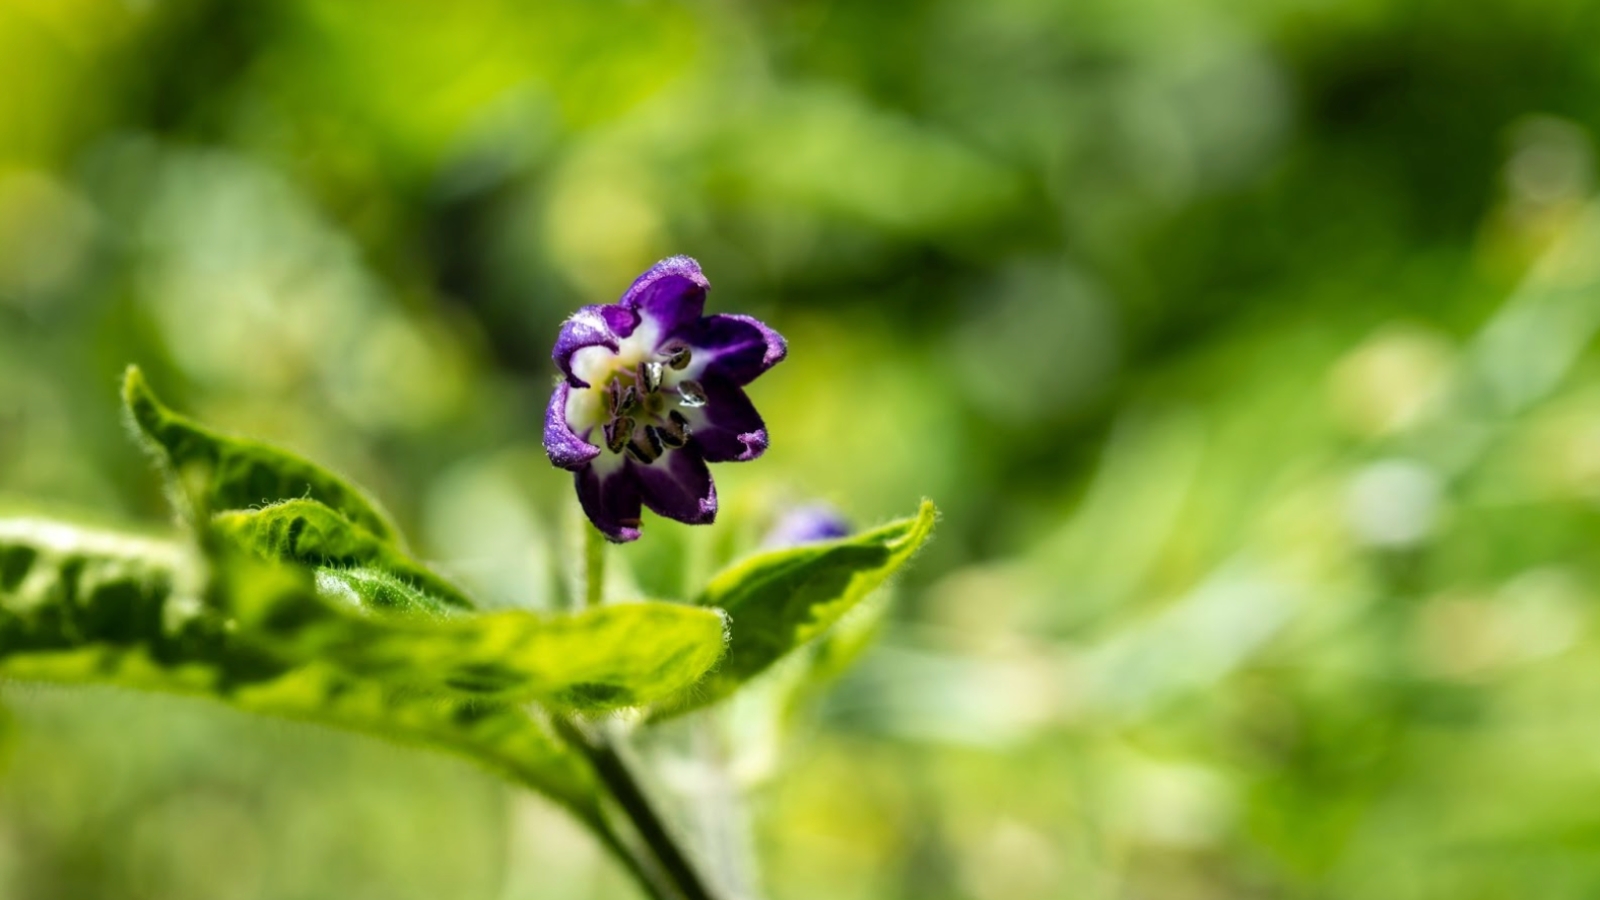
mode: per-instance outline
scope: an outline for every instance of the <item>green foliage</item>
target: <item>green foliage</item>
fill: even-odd
[[[29,519],[0,519],[0,650],[7,673],[48,673],[53,680],[124,680],[140,686],[148,678],[173,687],[226,690],[228,685],[251,675],[260,667],[241,655],[199,671],[186,664],[208,656],[219,660],[218,648],[227,642],[215,620],[203,620],[199,580],[176,544],[80,529],[61,523]]]
[[[756,313],[791,338],[792,357],[750,390],[773,444],[759,464],[715,468],[724,506],[716,528],[654,529],[613,556],[636,562],[635,592],[613,571],[613,598],[694,599],[710,575],[737,561],[739,514],[800,491],[826,495],[863,523],[904,515],[922,493],[940,502],[939,540],[901,583],[884,640],[801,731],[754,738],[753,707],[725,702],[741,782],[780,759],[757,818],[758,880],[774,899],[868,898],[1531,897],[1579,900],[1600,894],[1600,816],[1590,804],[1600,723],[1585,716],[1600,683],[1600,344],[1592,336],[1600,244],[1585,221],[1600,183],[1600,3],[1497,0],[1471,4],[1250,2],[548,3],[384,4],[379,2],[0,3],[0,55],[16,73],[0,105],[0,493],[163,522],[167,514],[112,416],[108,387],[133,359],[181,411],[227,410],[226,425],[291,448],[331,447],[484,607],[565,594],[563,479],[537,446],[549,335],[577,305],[606,301],[656,255],[688,251],[707,266],[715,311]],[[306,791],[301,776],[350,777],[345,761],[397,755],[284,731],[288,760],[241,761],[225,728],[176,740],[145,726],[104,747],[107,708],[149,727],[173,704],[0,686],[22,729],[0,787],[0,898],[484,897],[391,873],[482,855],[475,830],[394,824],[440,813],[427,789],[370,770],[341,790]],[[621,895],[539,817],[510,813],[503,896],[564,900]],[[363,562],[318,577],[365,582],[370,603],[437,614],[416,576]],[[882,589],[752,687],[833,666]],[[153,829],[173,801],[221,794],[245,810],[241,841],[188,806]],[[266,792],[313,828],[255,815]],[[321,494],[252,492],[234,510]],[[85,794],[95,768],[124,796]],[[1410,516],[1410,542],[1371,526]],[[289,884],[252,882],[250,868],[295,874]],[[1554,294],[1515,287],[1530,272]]]
[[[645,602],[609,605],[566,616],[544,616],[516,609],[484,614],[439,614],[395,604],[391,595],[416,595],[418,590],[375,570],[287,570],[235,564],[257,590],[228,592],[237,626],[281,658],[306,662],[323,661],[354,675],[466,696],[500,700],[537,699],[555,707],[597,710],[648,703],[680,691],[700,678],[722,655],[724,626],[720,611],[669,603]],[[279,578],[270,591],[262,571],[297,575]]]
[[[129,370],[124,393],[130,418],[167,453],[174,488],[186,483],[185,469],[199,462],[209,474],[202,501],[211,509],[263,490],[305,489],[345,504],[335,509],[314,498],[283,500],[259,509],[224,509],[211,519],[204,543],[215,544],[219,588],[211,599],[227,611],[229,624],[261,650],[290,663],[324,663],[351,675],[482,699],[540,700],[558,707],[597,710],[648,703],[682,690],[706,672],[723,653],[725,622],[718,611],[676,604],[638,603],[594,609],[571,617],[546,617],[519,610],[477,615],[451,613],[474,605],[460,590],[366,528],[380,516],[354,488],[309,463],[256,442],[221,437],[164,409],[135,368]]]
[[[924,501],[917,514],[851,537],[763,553],[742,561],[714,577],[698,597],[698,604],[726,609],[733,624],[728,654],[717,670],[675,706],[664,709],[662,715],[671,715],[709,704],[730,694],[790,652],[818,637],[906,562],[930,536],[937,515],[933,503]]]
[[[418,588],[405,595],[418,607],[442,611],[448,608],[470,609],[474,605],[459,588],[339,512],[314,499],[285,500],[259,509],[222,512],[213,517],[213,527],[230,542],[246,548],[261,558],[331,569],[347,569],[358,566],[397,578],[405,585]],[[374,595],[386,594],[373,584]]]
[[[535,717],[512,705],[440,696],[376,680],[355,677],[326,661],[290,659],[243,628],[232,627],[221,607],[259,610],[282,602],[298,581],[293,570],[241,565],[205,588],[200,561],[179,544],[79,528],[61,523],[21,518],[0,520],[0,675],[19,679],[67,683],[97,683],[210,697],[247,711],[330,725],[467,756],[552,797],[588,821],[598,816],[592,776],[581,759],[567,751]]]
[[[98,683],[214,698],[246,711],[325,724],[463,755],[557,800],[613,847],[620,847],[603,809],[592,740],[565,717],[635,706],[679,712],[723,698],[780,657],[818,636],[914,553],[933,527],[934,507],[856,538],[760,555],[715,577],[693,604],[644,601],[598,605],[565,616],[516,609],[480,613],[466,592],[405,553],[393,526],[361,491],[313,464],[257,442],[220,435],[163,407],[136,369],[129,369],[124,386],[125,415],[159,458],[174,502],[184,509],[193,540],[168,540],[92,530],[36,517],[0,518],[0,676],[63,683]],[[728,609],[741,621],[725,665],[707,680],[730,644]]]
[[[326,469],[286,451],[259,442],[222,434],[172,411],[158,399],[137,367],[128,367],[122,389],[125,412],[137,435],[141,436],[169,474],[197,472],[204,482],[198,487],[202,495],[191,499],[207,510],[245,509],[288,499],[307,498],[326,504],[383,541],[399,544],[399,532],[377,503],[360,490]]]

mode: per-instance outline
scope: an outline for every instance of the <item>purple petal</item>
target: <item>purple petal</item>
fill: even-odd
[[[777,521],[763,539],[762,545],[766,547],[782,548],[835,539],[848,536],[852,530],[848,521],[834,508],[825,504],[815,504],[789,509]]]
[[[698,374],[723,376],[738,385],[747,384],[787,356],[787,343],[781,335],[757,319],[741,315],[714,315],[686,324],[672,335],[689,345],[693,359],[691,371]]]
[[[584,306],[563,322],[552,354],[554,361],[569,383],[575,387],[590,387],[589,383],[574,373],[573,364],[575,354],[592,347],[603,347],[614,353],[619,350],[620,340],[631,335],[639,323],[639,313],[618,305]]]
[[[660,333],[664,336],[701,317],[709,284],[696,261],[686,256],[674,256],[659,262],[637,279],[625,293],[619,302],[620,306],[650,317],[660,326]]]
[[[630,461],[629,465],[638,480],[645,505],[659,515],[689,524],[709,524],[714,520],[718,503],[714,484],[705,461],[693,446],[669,450],[649,466]]]
[[[768,437],[764,422],[745,392],[737,384],[713,376],[702,383],[706,396],[705,406],[680,410],[689,421],[692,438],[700,447],[706,460],[710,462],[749,461],[761,455],[768,446]]]
[[[603,472],[597,465],[589,465],[574,473],[575,484],[580,504],[590,520],[610,541],[619,543],[637,540],[640,535],[641,502],[640,487],[629,464],[618,460],[613,467]]]
[[[559,467],[571,470],[582,468],[599,455],[600,449],[586,441],[572,430],[567,420],[566,409],[571,386],[565,381],[560,381],[554,390],[546,414],[543,440],[547,454],[553,464]]]

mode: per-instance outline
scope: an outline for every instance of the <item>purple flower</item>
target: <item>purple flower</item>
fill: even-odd
[[[829,505],[819,503],[789,509],[780,515],[762,540],[762,546],[775,549],[793,547],[845,537],[852,532],[851,526],[841,513]]]
[[[661,261],[637,279],[617,304],[583,307],[563,324],[552,354],[564,377],[554,390],[546,415],[544,443],[552,464],[573,471],[579,501],[591,521],[610,541],[623,542],[638,539],[642,505],[665,517],[692,524],[708,524],[716,517],[717,497],[707,462],[746,461],[763,454],[769,442],[765,425],[742,387],[785,358],[788,346],[779,334],[753,318],[735,315],[702,315],[709,284],[694,259],[678,256]]]

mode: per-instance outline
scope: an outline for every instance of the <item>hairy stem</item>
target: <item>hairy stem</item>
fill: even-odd
[[[565,719],[558,726],[573,746],[585,754],[612,798],[652,858],[652,866],[629,856],[614,837],[607,837],[608,846],[622,855],[630,870],[655,900],[722,900],[720,896],[684,850],[679,839],[651,801],[631,765],[605,731]],[[669,885],[664,892],[662,881]]]
[[[605,538],[598,529],[586,526],[584,530],[585,534],[584,551],[585,574],[584,583],[584,607],[591,608],[600,605],[603,599],[604,589],[607,542]]]
[[[596,829],[606,844],[654,900],[720,900],[710,885],[688,857],[679,840],[656,809],[630,765],[603,727],[588,726],[575,720],[561,718],[555,723],[564,738],[587,758],[615,804],[625,816],[650,858],[644,859],[603,822]],[[585,571],[584,597],[586,607],[598,606],[603,598],[607,543],[601,532],[589,526],[585,531],[584,553]]]

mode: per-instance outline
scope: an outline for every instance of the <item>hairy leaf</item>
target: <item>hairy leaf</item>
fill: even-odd
[[[256,637],[275,653],[299,660],[323,660],[352,674],[471,696],[501,700],[536,699],[559,706],[594,710],[646,704],[677,692],[698,680],[721,658],[725,644],[724,619],[720,611],[681,604],[648,602],[607,605],[572,615],[546,616],[516,609],[482,614],[429,614],[427,601],[415,599],[421,590],[378,570],[323,568],[315,572],[315,591],[306,582],[282,582],[276,591],[258,591],[233,609],[240,630]]]
[[[358,566],[388,574],[401,585],[419,588],[404,595],[410,602],[402,604],[442,611],[449,607],[469,610],[474,604],[458,587],[338,512],[314,499],[288,500],[259,509],[218,513],[213,519],[214,530],[229,544],[247,549],[260,558],[327,568],[344,569]]]
[[[821,634],[901,566],[919,549],[931,533],[937,513],[932,503],[924,501],[917,515],[847,538],[764,553],[749,558],[715,576],[697,599],[700,605],[724,608],[731,618],[731,639],[726,657],[714,673],[658,711],[657,716],[669,716],[720,700],[791,651]]]
[[[198,564],[180,544],[83,529],[39,519],[0,519],[0,676],[63,683],[96,683],[211,697],[247,711],[324,724],[463,755],[552,797],[598,828],[602,828],[593,772],[583,758],[568,751],[540,720],[514,705],[446,696],[358,677],[325,662],[291,660],[260,645],[244,630],[228,623],[219,610],[228,607],[263,608],[299,580],[299,572],[257,564],[214,583],[226,596],[209,598]]]
[[[688,687],[717,662],[725,646],[723,614],[715,610],[679,604],[646,602],[605,606],[570,616],[543,616],[517,609],[480,615],[449,611],[420,587],[381,569],[275,566],[253,559],[223,559],[209,598],[192,586],[177,592],[170,580],[177,567],[172,545],[119,539],[112,549],[136,548],[138,552],[106,552],[93,558],[68,556],[55,566],[37,564],[37,541],[6,548],[0,559],[10,616],[0,624],[0,652],[17,648],[74,649],[128,640],[177,660],[224,642],[231,653],[216,658],[231,665],[251,664],[271,669],[320,661],[351,674],[483,700],[540,700],[560,706],[594,710],[646,704]],[[31,531],[36,537],[62,533],[78,543],[96,540],[91,533],[36,523]]]
[[[400,535],[385,513],[363,491],[322,467],[289,452],[255,441],[222,434],[172,411],[158,399],[137,367],[129,367],[123,383],[124,410],[136,431],[153,450],[175,487],[180,477],[196,472],[201,479],[199,505],[211,512],[245,509],[291,499],[314,499],[334,509],[382,541],[400,545]]]
[[[414,583],[385,570],[365,567],[341,568],[324,567],[315,572],[315,590],[322,597],[350,607],[376,614],[423,614],[442,615],[457,611]]]

